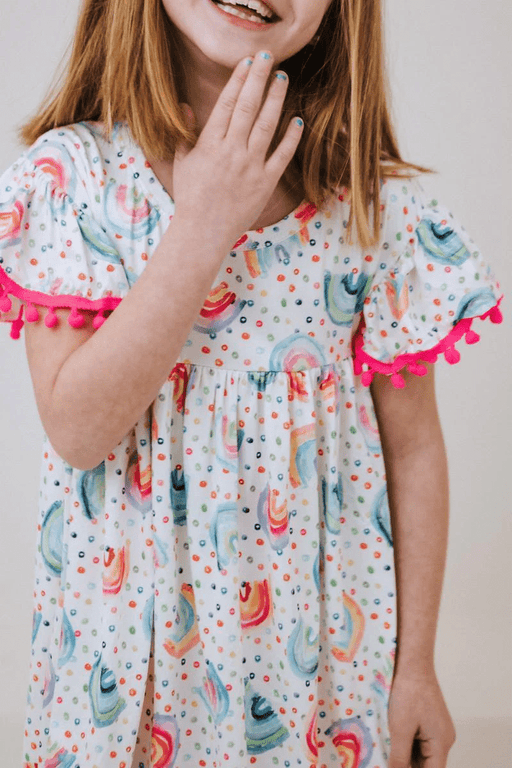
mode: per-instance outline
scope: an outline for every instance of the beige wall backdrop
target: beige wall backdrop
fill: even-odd
[[[495,268],[505,296],[503,303],[504,324],[476,320],[473,327],[482,337],[475,346],[460,342],[461,362],[451,366],[441,357],[436,366],[437,396],[449,460],[451,516],[448,560],[437,636],[436,665],[445,697],[459,735],[449,759],[450,768],[509,768],[512,763],[512,661],[511,572],[512,523],[509,481],[512,475],[511,424],[512,214],[512,108],[511,5],[497,0],[431,0],[427,3],[407,0],[384,0],[387,53],[393,98],[392,107],[403,157],[437,169],[440,175],[424,179],[424,187],[447,206],[464,225]],[[37,536],[38,492],[42,432],[25,355],[24,332],[17,342],[9,337],[10,324],[0,324],[0,423],[1,427],[0,502],[1,527],[0,544],[0,738],[3,768],[21,768],[21,741],[30,656],[34,554]],[[3,69],[0,85],[0,172],[16,159],[23,149],[16,142],[14,127],[33,111],[49,85],[71,39],[80,5],[79,0],[25,0],[21,3],[0,0],[0,61]]]

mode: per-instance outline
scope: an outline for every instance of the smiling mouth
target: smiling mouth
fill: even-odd
[[[268,24],[275,23],[281,19],[276,14],[272,12],[272,16],[264,16],[256,10],[245,5],[240,4],[234,5],[230,3],[225,3],[220,0],[212,0],[213,3],[218,6],[224,11],[234,16],[247,20],[262,22]]]

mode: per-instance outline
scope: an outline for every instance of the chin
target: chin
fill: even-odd
[[[255,54],[257,52],[250,49],[255,47],[250,45],[250,41],[240,41],[237,45],[232,36],[226,35],[218,35],[207,34],[204,39],[197,39],[197,42],[187,37],[185,42],[194,49],[195,56],[200,60],[202,59],[223,67],[227,70],[233,71],[240,61],[245,57]]]

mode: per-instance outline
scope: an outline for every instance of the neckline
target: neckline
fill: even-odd
[[[295,209],[279,221],[256,230],[247,230],[232,247],[231,252],[249,244],[254,249],[261,247],[261,243],[270,240],[274,246],[297,235],[304,226],[313,224],[319,216],[319,210],[310,204],[305,197]],[[139,144],[134,139],[126,121],[121,121],[120,126],[123,132],[123,137],[128,145],[132,154],[136,156],[137,162],[138,181],[153,202],[154,206],[159,209],[171,208],[174,213],[175,207],[175,202],[157,176]],[[126,149],[126,144],[122,141],[122,149]],[[289,221],[290,227],[285,226]],[[288,233],[283,235],[284,230]]]

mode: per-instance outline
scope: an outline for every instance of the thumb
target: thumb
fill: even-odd
[[[192,109],[188,104],[180,102],[179,106],[188,129],[193,130],[195,126],[195,117]],[[186,156],[187,152],[192,146],[182,139],[177,142],[175,158],[178,160]]]

